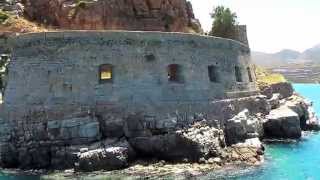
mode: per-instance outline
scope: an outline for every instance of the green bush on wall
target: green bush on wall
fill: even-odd
[[[0,23],[2,23],[8,19],[9,17],[10,16],[1,10],[0,11]]]
[[[77,0],[75,1],[76,3],[76,7],[79,8],[85,8],[88,6],[86,5],[93,2],[89,0]]]

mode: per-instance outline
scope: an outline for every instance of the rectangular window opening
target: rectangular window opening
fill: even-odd
[[[247,69],[249,81],[252,82],[253,82],[253,79],[250,67],[247,68]]]
[[[237,83],[238,82],[243,82],[241,71],[240,67],[236,66],[235,69],[235,74]]]
[[[219,78],[218,67],[213,65],[209,66],[208,67],[208,72],[209,78],[211,82],[219,82]]]
[[[182,73],[182,69],[180,65],[176,64],[172,64],[168,66],[168,80],[172,82],[183,82],[183,79],[181,73]]]
[[[99,69],[100,83],[108,82],[112,82],[113,77],[112,70],[112,65],[106,64],[102,65],[101,65]]]

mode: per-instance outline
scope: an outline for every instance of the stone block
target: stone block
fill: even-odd
[[[100,136],[100,128],[99,123],[96,118],[89,117],[85,117],[83,118],[77,118],[61,120],[54,121],[50,121],[48,122],[48,126],[49,138],[50,136],[52,140],[71,140],[75,142],[76,142],[77,139],[86,139],[89,141],[95,140],[99,138]]]

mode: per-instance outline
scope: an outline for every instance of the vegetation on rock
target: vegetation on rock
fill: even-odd
[[[234,35],[235,37],[236,30],[236,26],[238,25],[236,12],[234,13],[228,8],[223,7],[225,6],[220,6],[216,7],[211,15],[212,18],[214,19],[211,31],[209,34],[209,35],[214,36],[233,39]]]
[[[9,15],[1,10],[0,11],[0,24],[6,21],[9,17]]]
[[[287,81],[283,75],[279,74],[272,73],[258,66],[255,66],[256,79],[256,83],[257,83],[259,89],[263,89],[263,88],[272,84],[280,83],[283,82],[287,82]]]
[[[8,15],[8,19],[1,23],[0,24],[0,31],[5,32],[5,31],[12,32],[22,33],[35,32],[41,32],[46,31],[46,28],[45,28],[22,17],[17,18],[9,16]]]

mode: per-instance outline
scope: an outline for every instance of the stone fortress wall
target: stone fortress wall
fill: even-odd
[[[180,105],[196,103],[207,104],[211,101],[235,96],[237,97],[250,95],[256,92],[254,74],[251,70],[250,51],[248,47],[238,42],[220,38],[177,33],[141,32],[74,32],[54,32],[27,34],[16,37],[14,50],[9,68],[8,83],[5,92],[4,105],[10,110],[28,111],[40,106],[50,109],[63,106],[89,106],[93,107],[101,105],[120,107],[132,112],[145,111],[154,113],[175,112]],[[101,83],[99,79],[99,67],[105,64],[112,66],[112,82]],[[179,69],[180,82],[171,82],[168,78],[168,69],[170,64],[176,64]],[[214,82],[210,81],[208,66],[215,66]],[[236,78],[236,66],[240,72],[240,80]]]
[[[6,89],[0,115],[0,163],[3,167],[38,168],[72,168],[73,164],[69,158],[73,161],[81,146],[101,142],[106,139],[115,138],[126,138],[133,146],[135,137],[150,137],[155,134],[167,132],[187,127],[197,121],[208,120],[214,126],[219,126],[245,108],[249,108],[252,113],[268,111],[265,99],[258,99],[255,81],[255,77],[251,67],[249,46],[236,41],[213,37],[179,33],[111,31],[67,31],[26,34],[10,38],[7,42],[12,45],[11,60],[9,64]],[[33,158],[26,161],[25,157]]]

